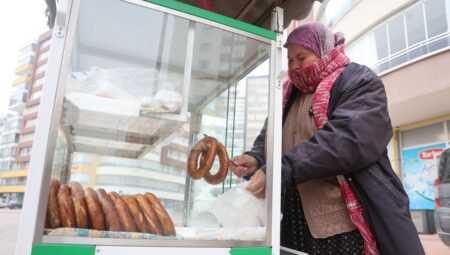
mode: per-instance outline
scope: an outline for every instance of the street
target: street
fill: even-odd
[[[0,247],[2,255],[13,255],[15,250],[15,246],[19,224],[21,210],[15,209],[0,209]],[[450,248],[446,247],[440,240],[436,234],[434,235],[420,235],[425,251],[427,255],[450,255]]]

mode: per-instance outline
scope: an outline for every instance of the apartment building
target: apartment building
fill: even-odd
[[[0,121],[0,195],[7,203],[11,200],[22,201],[24,192],[27,172],[27,165],[17,162],[17,150],[20,138],[20,131],[23,121],[23,115],[32,82],[34,68],[34,64],[36,56],[37,42],[31,42],[21,48],[15,71],[17,78],[13,81],[11,94],[7,112],[2,114]]]

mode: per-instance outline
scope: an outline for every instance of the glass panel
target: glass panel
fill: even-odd
[[[329,1],[326,7],[324,12],[320,18],[320,21],[327,25],[329,27],[333,27],[351,8],[360,0],[342,0],[340,1]]]
[[[205,134],[214,137],[225,146],[229,157],[243,153],[262,127],[268,112],[268,64],[258,78],[246,78],[249,73],[268,58],[270,50],[269,44],[234,33],[121,1],[101,0],[95,1],[81,1],[72,54],[69,67],[65,65],[68,75],[60,78],[60,85],[65,86],[61,118],[53,161],[52,177],[63,183],[77,182],[96,191],[116,192],[121,196],[130,195],[137,199],[138,195],[152,192],[162,203],[176,227],[177,236],[169,239],[265,241],[264,225],[253,226],[243,236],[240,227],[222,223],[223,219],[214,211],[219,195],[243,181],[229,174],[217,184],[209,184],[202,178],[195,180],[187,175],[187,163],[190,150]],[[153,235],[136,234],[136,239],[164,239],[168,233],[149,230]],[[214,175],[221,166],[217,158],[210,173]],[[105,237],[112,236],[104,230],[95,236]],[[114,237],[125,238],[130,235],[119,233]],[[204,227],[214,228],[204,233]],[[145,205],[140,204],[139,208],[143,210]]]
[[[381,58],[378,54],[383,54],[381,47],[379,50],[376,44],[376,38],[374,33],[368,33],[360,38],[360,39],[349,47],[346,51],[350,57],[354,62],[366,65],[371,67],[375,65]],[[379,36],[378,39],[382,39]]]
[[[375,39],[376,43],[376,47],[377,51],[378,59],[382,59],[388,56],[389,52],[388,51],[387,30],[387,29],[386,25],[382,25],[382,26],[374,30]]]
[[[446,36],[433,41],[428,44],[427,43],[427,48],[429,52],[437,51],[438,50],[446,47],[450,45],[450,35],[448,35]]]
[[[448,121],[447,122],[447,132],[448,138],[447,138],[450,143],[450,120]]]
[[[448,31],[448,27],[447,23],[446,12],[445,0],[429,0],[425,2],[426,18],[427,20],[428,38],[430,38],[440,34]]]
[[[423,10],[423,6],[424,5],[420,4],[406,11],[405,15],[406,21],[408,40],[408,46],[410,46],[422,41],[426,40],[425,24]]]
[[[390,54],[393,54],[401,50],[405,49],[406,45],[405,38],[405,33],[403,15],[399,15],[401,16],[396,17],[388,22],[389,30],[389,36]]]
[[[408,130],[402,132],[402,147],[410,147],[438,142],[445,141],[443,123],[437,123],[431,125]]]

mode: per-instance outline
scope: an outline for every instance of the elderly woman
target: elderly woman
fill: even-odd
[[[344,51],[344,39],[342,35],[333,33],[325,26],[318,22],[311,22],[298,27],[288,36],[285,46],[288,51],[289,79],[284,85],[283,112],[282,159],[282,209],[283,215],[281,245],[310,254],[381,254],[385,255],[414,254],[425,254],[410,216],[407,196],[389,161],[386,148],[392,136],[392,132],[383,83],[370,68],[350,62]],[[265,196],[265,137],[266,131],[264,127],[254,144],[252,150],[233,159],[238,166],[229,167],[237,176],[251,178],[247,189],[259,198]]]

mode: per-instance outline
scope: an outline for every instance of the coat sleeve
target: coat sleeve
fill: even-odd
[[[448,160],[450,156],[450,148],[446,148],[441,155],[440,161],[439,162],[438,175],[439,181],[443,182],[444,181],[448,181],[449,178],[450,180],[450,164],[448,161]]]
[[[300,184],[312,179],[343,174],[347,174],[374,164],[386,149],[392,135],[392,129],[387,108],[387,102],[383,82],[372,72],[366,72],[364,76],[354,79],[349,86],[345,85],[341,91],[336,106],[329,116],[329,121],[325,124],[323,129],[318,131],[312,138],[297,145],[282,156],[282,185]]]
[[[257,160],[258,164],[258,168],[260,168],[265,165],[265,143],[266,137],[265,139],[266,134],[267,124],[267,117],[260,133],[255,140],[253,146],[251,150],[244,153],[245,154],[252,156]]]

